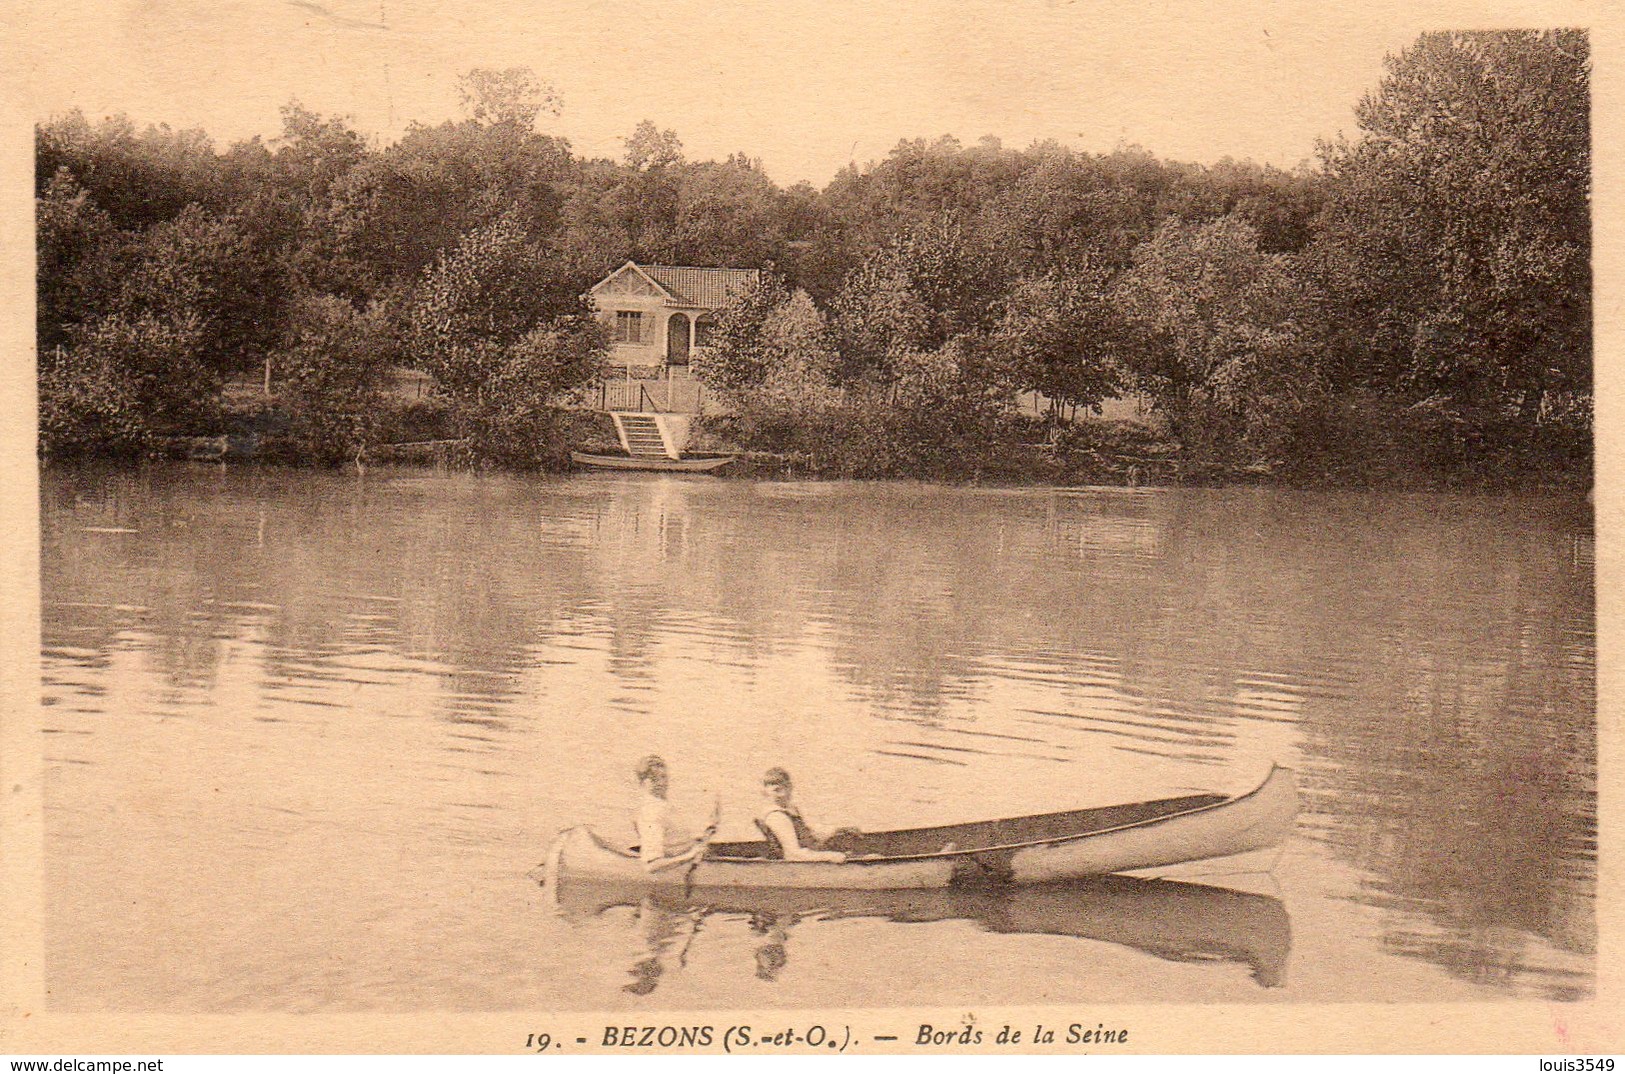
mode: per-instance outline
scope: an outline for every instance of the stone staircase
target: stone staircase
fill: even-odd
[[[618,412],[612,414],[622,443],[631,456],[646,458],[679,458],[678,454],[670,449],[654,416],[650,414]]]

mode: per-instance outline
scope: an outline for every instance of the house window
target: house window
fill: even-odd
[[[694,344],[699,347],[707,347],[711,345],[715,323],[713,318],[708,314],[697,319],[695,323]]]
[[[644,343],[643,320],[643,314],[635,311],[618,311],[616,317],[615,341],[621,343]]]

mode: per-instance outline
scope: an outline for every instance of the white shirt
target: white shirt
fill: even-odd
[[[639,858],[646,868],[657,859],[667,856],[669,840],[669,802],[646,792],[640,804],[635,822],[639,841]]]

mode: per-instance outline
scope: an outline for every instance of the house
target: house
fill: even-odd
[[[629,261],[592,287],[587,295],[610,333],[609,382],[619,379],[628,385],[641,381],[658,381],[659,385],[641,386],[643,392],[673,410],[698,410],[701,389],[688,370],[694,354],[705,350],[716,315],[758,281],[759,271],[752,269],[643,265]],[[635,399],[627,399],[605,409],[646,409]]]

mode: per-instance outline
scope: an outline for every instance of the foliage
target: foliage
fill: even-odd
[[[415,125],[395,144],[369,156],[334,183],[324,204],[316,212],[323,259],[348,268],[358,293],[374,298],[411,284],[439,256],[455,247],[465,234],[509,216],[534,237],[546,236],[556,228],[573,168],[566,143],[510,123],[486,124],[470,120],[431,127]],[[572,280],[577,292],[592,280]]]
[[[985,470],[1005,446],[1005,407],[998,391],[989,391],[975,374],[976,363],[969,344],[957,340],[934,352],[907,351],[894,354],[894,379],[888,384],[836,385],[831,375],[835,352],[817,347],[828,338],[820,321],[808,320],[807,311],[817,312],[800,292],[777,310],[766,334],[784,349],[785,361],[771,367],[761,379],[731,393],[734,437],[751,450],[780,452],[801,458],[812,472],[838,477],[964,477]]]
[[[578,300],[563,301],[557,293],[537,284],[547,262],[544,249],[529,237],[515,216],[510,214],[465,234],[454,249],[441,254],[416,285],[407,310],[407,340],[413,359],[454,397],[476,398],[490,390],[492,374],[507,358],[510,348],[546,319],[580,313]]]
[[[1128,388],[1147,395],[1192,463],[1270,467],[1283,476],[1398,474],[1407,465],[1438,480],[1589,466],[1591,383],[1589,48],[1583,31],[1423,34],[1359,106],[1360,139],[1326,146],[1320,167],[1289,171],[1228,159],[1206,166],[1163,160],[1134,145],[1095,155],[1047,141],[1016,149],[995,140],[905,139],[880,161],[846,168],[824,187],[778,187],[746,151],[719,161],[688,161],[677,133],[645,120],[628,136],[623,160],[585,159],[538,126],[561,109],[554,89],[528,69],[473,70],[460,83],[466,118],[410,128],[388,146],[290,101],[277,138],[216,149],[204,133],[68,113],[36,128],[37,305],[42,451],[133,453],[175,432],[214,431],[223,386],[272,360],[306,458],[336,459],[386,435],[372,409],[385,358],[432,373],[441,395],[400,420],[474,438],[486,460],[551,465],[569,434],[552,405],[594,376],[603,341],[578,296],[623,261],[773,269],[721,322],[694,369],[728,397],[743,441],[813,460],[822,472],[856,475],[994,473],[1023,436],[1007,411],[1014,392],[1036,390],[1060,408],[1090,407]]]
[[[1070,273],[1053,272],[1042,277],[1017,280],[1004,301],[1000,318],[989,339],[989,350],[999,376],[1015,391],[1036,391],[1051,400],[1051,414],[1058,417],[1060,406],[1096,406],[1119,391],[1123,380],[1117,364],[1122,329],[1108,294],[1104,271],[1084,269]]]
[[[595,381],[608,343],[603,328],[576,302],[564,303],[557,293],[536,285],[535,278],[546,257],[513,217],[506,216],[465,236],[453,252],[443,255],[424,275],[408,308],[406,338],[410,353],[450,399],[457,424],[480,459],[525,467],[561,462],[568,456],[558,437],[560,396]]]
[[[280,316],[273,274],[231,217],[213,215],[195,205],[189,205],[172,220],[155,224],[129,242],[121,258],[122,276],[117,294],[111,296],[112,309],[134,316],[148,314],[173,323],[192,322],[201,333],[197,345],[201,359],[220,376],[253,369],[272,340]]]
[[[219,209],[222,201],[221,164],[207,135],[200,130],[176,131],[164,124],[137,131],[129,117],[115,114],[93,125],[77,109],[36,128],[36,196],[64,169],[108,216],[114,228],[138,230],[173,217],[190,204]]]
[[[757,164],[736,155],[725,163],[705,162],[685,167],[678,182],[667,256],[652,260],[683,264],[715,265],[721,267],[756,266],[773,262],[786,243],[781,194]]]
[[[42,351],[65,343],[70,328],[96,309],[116,286],[116,275],[110,254],[116,232],[110,220],[67,168],[59,168],[36,200],[36,245],[38,290],[36,308],[37,344]]]
[[[475,122],[484,125],[509,125],[524,131],[531,131],[540,112],[557,115],[561,109],[561,102],[553,87],[539,79],[529,67],[515,67],[505,69],[475,68],[458,80],[459,96],[465,110]]]
[[[905,354],[938,351],[956,337],[991,327],[1003,281],[952,219],[943,217],[896,235],[849,274],[833,305],[832,324],[841,356],[839,379],[843,384],[887,385],[903,374],[898,361]]]
[[[325,463],[364,458],[369,447],[377,442],[383,413],[383,380],[399,349],[390,324],[381,306],[360,313],[343,298],[325,295],[305,295],[291,313],[287,339],[275,362],[282,384],[283,403],[292,416],[292,434],[304,456]]]
[[[84,455],[127,456],[142,454],[151,437],[150,425],[136,402],[131,387],[104,349],[82,348],[72,352],[60,347],[41,353],[38,369],[38,433],[40,453],[47,458]]]
[[[41,352],[39,380],[39,431],[41,452],[49,457],[85,454],[129,455],[142,453],[157,437],[176,431],[196,431],[195,423],[210,412],[215,380],[199,356],[203,330],[195,319],[164,320],[150,313],[131,315],[116,312],[75,328],[68,344]]]
[[[1152,398],[1179,436],[1201,453],[1229,457],[1247,448],[1268,453],[1283,420],[1316,399],[1322,390],[1314,362],[1317,299],[1287,256],[1259,251],[1253,227],[1233,215],[1200,226],[1170,221],[1135,252],[1134,266],[1117,281],[1113,296],[1128,335],[1124,363],[1129,379]]]
[[[639,172],[651,169],[666,168],[682,163],[683,157],[682,144],[674,130],[661,130],[651,121],[646,119],[639,122],[632,135],[625,139],[627,165],[633,170]]]
[[[1436,398],[1462,416],[1508,409],[1533,425],[1548,394],[1590,391],[1589,50],[1584,31],[1428,33],[1390,62],[1380,90],[1361,101],[1357,114],[1366,135],[1358,144],[1326,147],[1330,198],[1319,225],[1315,261],[1336,301],[1334,353],[1343,383],[1391,395],[1408,405]]]
[[[729,307],[717,313],[708,353],[695,356],[695,371],[708,385],[726,393],[739,391],[761,383],[777,367],[783,364],[785,356],[770,344],[768,326],[778,312],[790,299],[790,293],[782,276],[771,270],[759,274],[756,282],[743,290]]]
[[[597,377],[606,345],[603,330],[592,317],[561,318],[532,330],[504,352],[491,368],[488,388],[474,396],[454,397],[454,403],[475,457],[486,462],[520,468],[565,468],[571,444],[566,435],[574,426],[568,412],[559,406],[561,393],[590,384]]]

